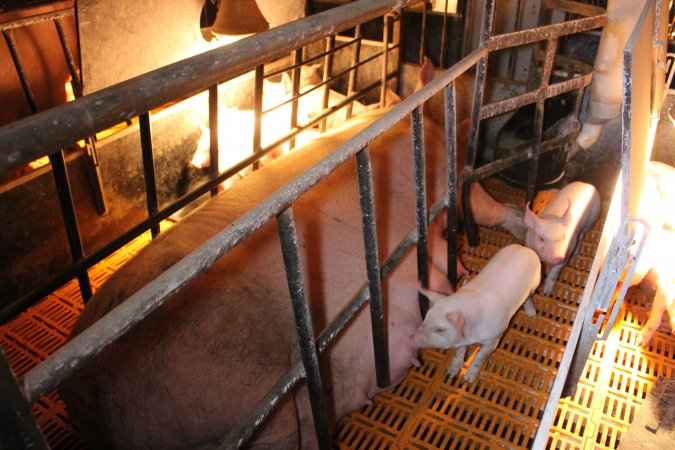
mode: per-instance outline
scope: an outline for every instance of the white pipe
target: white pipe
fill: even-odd
[[[608,0],[606,24],[604,25],[596,58],[590,96],[583,125],[577,140],[578,144],[584,149],[591,147],[600,137],[604,123],[620,114],[622,97],[622,51],[644,6],[646,0]]]

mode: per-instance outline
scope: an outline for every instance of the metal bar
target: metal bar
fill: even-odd
[[[149,217],[154,217],[158,211],[158,200],[156,184],[156,178],[153,154],[153,144],[150,117],[150,113],[147,112],[139,115],[139,123],[142,157],[144,173],[144,178],[146,194],[146,202]],[[154,239],[160,232],[160,228],[158,224],[151,227],[151,234]]]
[[[276,27],[225,46],[202,53],[90,94],[67,104],[57,106],[33,116],[0,128],[0,144],[4,150],[0,158],[0,176],[33,160],[67,146],[82,138],[110,127],[138,115],[138,111],[150,111],[167,103],[186,98],[203,91],[215,83],[225,81],[248,72],[253,65],[269,61],[287,54],[293,49],[354,26],[357,22],[370,20],[393,10],[407,6],[413,0],[361,0],[357,3],[347,4]]]
[[[445,86],[472,67],[487,51],[483,48],[474,51],[420,89],[409,96],[359,133],[341,145],[326,157],[298,176],[243,216],[218,233],[125,301],[28,372],[22,380],[26,398],[31,402],[53,389],[59,382],[93,357],[163,303],[171,295],[178,291],[219,258],[277,214],[281,212],[301,195],[399,121]]]
[[[447,263],[448,279],[454,288],[458,282],[457,263],[458,257],[456,244],[458,232],[457,209],[457,151],[455,83],[454,82],[446,86],[444,94],[445,108],[446,155],[447,189]]]
[[[390,22],[390,18],[388,14],[383,17],[384,24],[383,35],[383,39],[382,46],[383,44],[382,59],[381,77],[380,96],[380,106],[385,108],[386,104],[387,80],[389,56],[389,42]]]
[[[586,74],[567,80],[556,83],[503,100],[495,102],[482,106],[480,113],[480,119],[487,119],[535,102],[562,94],[574,90],[580,89],[590,84],[593,74],[591,72]]]
[[[355,92],[356,86],[358,67],[357,63],[359,62],[360,58],[361,40],[356,38],[360,38],[361,34],[361,25],[359,24],[355,26],[355,41],[353,45],[349,68],[349,72],[347,92],[347,96],[351,96]],[[348,120],[352,115],[352,105],[348,104],[346,110],[346,119]]]
[[[377,380],[378,386],[384,388],[390,384],[388,349],[386,328],[384,324],[384,310],[382,302],[382,292],[380,276],[379,257],[377,238],[376,218],[369,151],[367,147],[356,154],[357,164],[357,175],[359,187],[359,193],[362,216],[363,235],[370,300],[370,311]]]
[[[253,147],[253,155],[257,154],[261,152],[262,115],[263,101],[263,96],[264,64],[260,64],[256,66],[255,73],[255,87],[254,122]],[[257,160],[253,165],[253,170],[257,170],[260,166]]]
[[[51,20],[55,20],[64,17],[70,16],[74,14],[74,8],[70,7],[59,11],[51,12],[19,19],[12,21],[0,24],[0,31],[7,31]]]
[[[218,85],[217,83],[209,87],[208,94],[209,133],[209,155],[210,159],[209,168],[209,173],[211,180],[217,177],[220,171],[219,162],[219,138],[218,115]],[[210,190],[210,194],[212,197],[218,194],[218,189],[217,185]]]
[[[528,170],[528,178],[526,199],[530,202],[534,201],[539,158],[541,153],[541,146],[543,130],[544,110],[545,99],[539,99],[536,105],[533,130],[532,154]],[[549,83],[550,77],[552,70],[557,44],[557,38],[554,37],[546,41],[546,52],[542,70],[539,91],[545,90]]]
[[[536,105],[533,129],[533,141],[532,152],[528,169],[528,178],[526,194],[526,200],[530,202],[534,201],[536,186],[536,179],[538,171],[538,164],[540,153],[542,130],[543,126],[544,106],[544,101],[538,101]]]
[[[13,449],[48,449],[49,447],[36,422],[30,407],[26,402],[21,393],[16,379],[2,347],[0,347],[0,398],[3,398],[0,402],[0,442],[2,448]]]
[[[413,109],[411,116],[412,147],[413,153],[416,199],[417,250],[417,263],[418,281],[423,287],[428,288],[429,284],[429,265],[427,213],[426,209],[427,201],[425,167],[424,135],[422,106]],[[418,297],[419,306],[422,317],[425,317],[429,307],[429,301],[427,297],[419,292]]]
[[[12,31],[2,31],[5,40],[17,73],[19,77],[28,105],[32,114],[36,114],[38,111],[37,103],[29,84],[16,46]],[[26,164],[31,161],[25,161]]]
[[[303,51],[300,47],[292,52],[294,65],[298,65],[292,72],[292,96],[294,99],[291,105],[291,109],[290,128],[292,129],[298,126],[298,108],[299,102],[297,98],[300,91],[300,84],[301,70],[299,66],[302,62],[302,55]],[[295,138],[293,138],[288,142],[291,149],[295,148]]]
[[[61,22],[57,18],[54,22],[64,55],[71,78],[71,84],[73,88],[74,97],[78,98],[83,95],[83,90],[81,80],[78,73],[71,50],[66,38]]]
[[[277,215],[277,221],[289,291],[291,298],[299,341],[301,354],[306,376],[309,397],[314,421],[314,426],[319,447],[324,450],[331,450],[331,437],[327,418],[317,353],[312,328],[312,322],[305,291],[305,285],[300,263],[296,230],[291,206]]]
[[[63,152],[61,151],[49,156],[57,192],[62,215],[66,229],[67,236],[73,261],[77,262],[83,259],[84,253],[76,214],[74,206]],[[89,277],[86,270],[78,274],[79,285],[84,303],[91,297],[92,293]]]
[[[439,59],[439,67],[444,68],[444,60],[446,44],[446,33],[448,13],[447,14],[448,4],[448,0],[445,0],[445,5],[442,23],[441,43]]]
[[[425,39],[426,31],[427,9],[427,4],[426,0],[422,2],[422,23],[420,33],[420,40],[419,53],[418,64],[423,64],[424,60],[425,45],[426,41]]]
[[[92,189],[94,200],[98,214],[103,215],[107,213],[108,209],[105,200],[104,191],[94,137],[90,136],[85,139],[85,149],[86,151],[85,166],[89,183]],[[67,65],[71,78],[71,84],[75,98],[80,98],[83,94],[82,83],[62,25],[59,19],[55,19],[54,22]]]
[[[507,48],[535,43],[535,42],[565,35],[578,33],[598,28],[603,26],[605,22],[605,14],[602,15],[549,25],[539,27],[531,29],[502,34],[490,37],[488,43],[488,51],[491,52]]]
[[[325,111],[329,105],[329,98],[330,90],[328,84],[329,80],[331,80],[331,76],[333,65],[333,50],[335,46],[335,35],[326,38],[326,50],[323,63],[323,71],[322,82],[323,86],[322,107],[322,111]],[[320,133],[324,133],[327,128],[327,120],[320,120],[319,127]]]
[[[544,3],[547,8],[585,16],[594,16],[606,14],[606,9],[595,5],[581,3],[576,1],[562,0],[545,0]]]
[[[480,112],[483,100],[487,71],[488,53],[478,63],[476,74],[470,130],[468,143],[465,169],[470,173],[475,166],[477,154],[477,147],[480,124]],[[462,203],[463,215],[466,228],[469,245],[473,247],[478,245],[477,227],[473,218],[469,201],[469,191],[470,181],[463,184]],[[486,47],[489,42],[492,26],[494,11],[494,0],[486,0],[481,29],[480,43],[479,47]]]

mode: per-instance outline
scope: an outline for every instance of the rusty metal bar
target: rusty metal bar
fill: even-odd
[[[458,256],[456,245],[458,233],[457,206],[457,144],[456,121],[456,99],[455,84],[454,82],[446,86],[444,94],[445,110],[446,154],[447,188],[447,203],[448,207],[447,212],[447,263],[448,279],[454,288],[458,280],[457,265]]]
[[[48,156],[51,165],[63,220],[66,228],[67,236],[72,258],[75,263],[81,261],[84,257],[84,252],[76,214],[75,210],[63,152],[61,150]],[[80,290],[84,303],[92,296],[92,290],[88,274],[85,270],[77,274]]]
[[[302,57],[303,52],[302,48],[294,50],[292,53],[293,57],[293,63],[296,67],[292,70],[291,80],[292,78],[292,98],[294,99],[291,104],[290,128],[292,129],[297,127],[298,123],[298,112],[299,102],[298,98],[300,91],[300,84]],[[295,146],[295,138],[290,138],[289,145],[292,150]]]
[[[353,45],[349,68],[349,73],[347,91],[347,96],[352,96],[356,88],[357,75],[358,67],[358,63],[360,60],[361,38],[360,40],[361,32],[361,26],[359,23],[355,28],[355,41]],[[352,106],[350,102],[346,109],[346,120],[352,117]]]
[[[219,166],[219,147],[218,112],[218,85],[217,83],[209,87],[208,94],[209,133],[209,156],[210,160],[209,167],[209,173],[211,180],[217,177],[220,171]],[[218,192],[218,186],[211,188],[210,195],[215,196]]]
[[[580,89],[590,84],[593,75],[592,72],[574,78],[549,85],[503,100],[491,103],[483,106],[480,112],[480,119],[487,119],[535,102],[562,94],[574,90]]]
[[[381,284],[375,208],[370,157],[368,147],[356,153],[357,173],[361,211],[366,264],[369,293],[370,312],[377,383],[379,387],[387,387],[390,383],[388,348],[388,341],[384,319],[384,309],[382,299],[382,291]]]
[[[323,83],[322,107],[322,111],[325,111],[328,107],[330,90],[328,84],[331,79],[331,75],[333,66],[333,50],[335,46],[335,35],[326,38],[326,49],[323,64],[322,85]],[[319,124],[319,131],[322,133],[326,131],[327,125],[327,120],[321,120]]]
[[[139,115],[139,125],[144,177],[148,215],[151,219],[158,213],[158,200],[156,184],[156,177],[153,154],[153,144],[150,117],[150,113],[148,112]],[[158,224],[151,227],[152,238],[155,238],[160,232],[160,228]]]
[[[254,120],[253,149],[253,154],[259,154],[261,150],[262,120],[263,96],[264,64],[258,64],[255,69],[255,81]],[[259,167],[259,163],[257,160],[253,165],[253,170],[257,170]]]
[[[472,67],[487,51],[483,48],[474,51],[419,90],[409,96],[369,126],[340,146],[329,155],[255,207],[251,211],[211,238],[113,310],[51,355],[40,364],[26,373],[22,380],[23,390],[28,401],[33,402],[56,387],[63,379],[101,351],[162,304],[170,296],[178,291],[232,248],[286,208],[301,195],[407,115],[415,108],[433,96],[437,92]]]
[[[277,222],[288,286],[293,308],[303,365],[305,372],[315,431],[320,449],[325,450],[331,450],[331,437],[327,417],[316,347],[313,334],[311,317],[307,300],[299,255],[296,229],[292,209],[288,207],[277,216]]]
[[[303,19],[285,24],[225,46],[205,52],[90,94],[67,104],[55,107],[4,127],[0,128],[0,145],[3,149],[0,159],[0,176],[40,157],[72,144],[83,137],[110,127],[138,115],[139,111],[149,111],[173,101],[183,99],[203,91],[215,83],[225,81],[248,72],[253,65],[267,62],[289,53],[293,49],[352,27],[357,23],[375,18],[393,10],[407,6],[413,0],[359,0]]]
[[[605,15],[579,19],[572,21],[549,25],[536,28],[508,33],[490,37],[488,43],[488,51],[495,51],[516,46],[520,46],[534,43],[542,40],[546,40],[564,35],[577,33],[587,31],[598,28],[604,25],[605,21]]]
[[[589,17],[592,16],[602,15],[606,13],[605,8],[590,4],[586,4],[575,1],[563,0],[545,0],[544,4],[547,8],[570,13]]]
[[[414,166],[416,199],[417,252],[418,281],[423,287],[428,288],[429,284],[429,268],[428,263],[429,259],[428,242],[427,210],[427,201],[425,167],[424,134],[422,106],[413,110],[411,114],[411,122],[412,144]],[[419,293],[418,297],[419,307],[423,318],[425,316],[429,308],[429,300],[423,294]]]
[[[478,62],[474,91],[470,130],[467,151],[465,170],[470,173],[476,165],[478,137],[480,126],[480,111],[482,106],[487,73],[488,53]],[[463,214],[469,245],[473,247],[478,245],[477,228],[473,218],[469,200],[470,182],[468,182],[463,186],[462,199],[462,204]],[[486,48],[489,43],[495,7],[494,0],[486,0],[484,13],[481,27],[480,48]]]
[[[426,31],[427,9],[427,4],[426,0],[422,2],[422,22],[420,36],[420,42],[419,53],[418,64],[422,65],[424,61],[425,39]]]
[[[383,18],[384,23],[383,32],[383,40],[382,61],[381,76],[380,97],[380,106],[383,107],[386,105],[387,77],[388,72],[389,50],[390,15],[385,15]]]
[[[38,110],[37,102],[28,82],[19,53],[18,52],[12,31],[8,30],[2,32],[13,62],[21,83],[24,94],[29,106],[29,108],[32,114],[36,114]],[[30,160],[25,162],[26,165]]]
[[[73,7],[53,12],[51,12],[19,19],[12,21],[0,24],[0,30],[2,32],[43,22],[50,20],[54,20],[73,15],[75,11]]]

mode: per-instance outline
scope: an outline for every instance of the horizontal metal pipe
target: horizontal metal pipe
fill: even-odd
[[[18,19],[16,20],[0,24],[0,32],[15,29],[50,20],[55,20],[64,17],[70,16],[74,14],[74,8],[63,9],[63,10],[42,14],[30,17]]]
[[[604,14],[607,12],[604,8],[590,4],[586,4],[575,1],[563,0],[545,0],[544,4],[547,8],[581,15],[586,16],[595,16]]]
[[[598,28],[603,26],[605,22],[605,15],[600,15],[540,27],[531,29],[513,32],[490,37],[488,43],[488,49],[490,52],[512,47],[525,45],[559,36],[587,31]]]
[[[296,48],[352,27],[358,23],[372,19],[408,5],[412,0],[361,0],[273,28],[220,48],[214,49],[155,70],[21,120],[0,128],[0,176],[38,158],[66,147],[83,138],[173,101],[185,98],[203,91],[213,84],[231,79],[248,72],[253,66],[284,56]]]
[[[140,290],[67,344],[55,352],[39,365],[30,370],[23,378],[24,390],[27,400],[32,402],[53,389],[66,377],[158,307],[171,295],[178,291],[232,248],[287,207],[301,195],[410,113],[414,109],[470,68],[486,52],[484,48],[473,52],[397,105],[373,123],[302,174],[296,177],[281,189],[182,259],[149,284]]]

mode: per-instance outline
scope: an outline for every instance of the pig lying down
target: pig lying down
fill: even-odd
[[[535,250],[543,262],[551,265],[546,276],[543,289],[544,295],[550,295],[562,269],[578,251],[586,233],[598,219],[600,212],[600,197],[594,186],[581,182],[572,182],[559,191],[557,195],[544,209],[538,216],[531,211],[528,204],[525,209],[525,223],[528,227],[525,241],[527,246]]]
[[[71,418],[91,448],[207,448],[241,424],[272,386],[300,357],[276,224],[272,220],[192,281],[155,312],[78,371],[59,387]],[[87,304],[72,333],[77,334],[212,236],[387,111],[381,110],[368,113],[257,170],[200,207],[174,227],[158,237],[109,279]],[[353,158],[301,197],[293,204],[301,262],[316,336],[335,317],[366,279],[356,166]],[[379,251],[383,259],[415,228],[415,193],[409,120],[402,120],[370,145]],[[334,423],[341,416],[366,404],[377,391],[368,307],[363,308],[320,358],[330,420]],[[421,323],[417,297],[416,258],[412,250],[382,284],[391,379],[398,380],[416,362],[417,352],[408,339]],[[311,414],[304,386],[298,388],[280,404],[249,445],[273,448],[313,448],[315,444]],[[432,122],[425,120],[426,160],[428,199],[440,199],[445,189],[444,132]],[[450,285],[431,265],[431,288],[450,293]],[[441,237],[430,236],[430,244]]]
[[[480,346],[463,378],[466,382],[471,383],[475,380],[484,362],[497,346],[499,340],[507,328],[511,318],[521,306],[530,317],[536,316],[536,310],[530,296],[539,285],[541,266],[537,254],[532,250],[518,244],[511,244],[497,252],[477,275],[463,286],[454,294],[448,296],[431,291],[424,290],[432,305],[419,329],[411,337],[412,345],[416,348],[452,348],[456,350],[447,372],[451,378],[455,377],[462,368],[468,344],[479,344]]]

